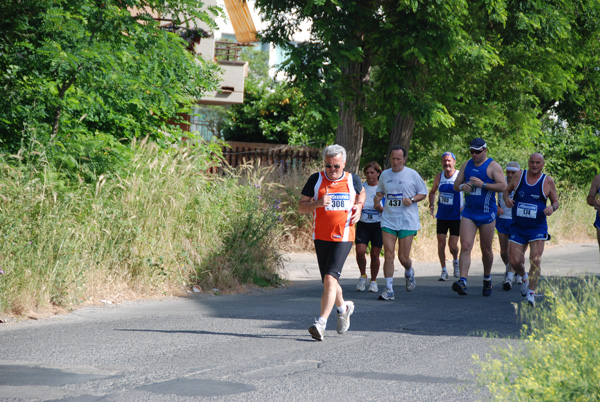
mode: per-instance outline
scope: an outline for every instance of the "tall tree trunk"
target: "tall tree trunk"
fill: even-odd
[[[336,143],[343,146],[347,150],[346,171],[354,173],[358,173],[360,166],[360,162],[364,133],[364,128],[362,122],[358,120],[357,113],[363,106],[362,102],[341,100],[339,111],[340,122],[336,132]]]
[[[364,86],[370,80],[370,70],[371,58],[368,52],[362,62],[351,62],[343,71],[344,79],[341,81],[347,85],[345,95],[340,102],[339,115],[340,121],[336,133],[336,143],[345,147],[347,152],[346,171],[358,173],[360,167],[360,163],[364,134],[364,128],[361,118],[364,114],[365,100]]]
[[[388,147],[386,157],[386,168],[390,168],[389,158],[392,146],[399,145],[404,147],[407,153],[409,152],[410,144],[413,134],[415,121],[411,115],[406,115],[400,112],[397,112],[394,126],[392,130]]]
[[[59,128],[60,118],[62,111],[62,103],[63,103],[66,91],[74,84],[77,78],[77,74],[80,72],[83,67],[83,63],[80,63],[77,68],[77,69],[72,75],[72,76],[65,80],[61,85],[57,85],[59,104],[56,109],[52,128],[51,139],[51,143],[55,139],[58,134]]]

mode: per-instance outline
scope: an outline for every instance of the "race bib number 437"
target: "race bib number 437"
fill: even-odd
[[[386,196],[389,208],[390,207],[398,207],[402,206],[403,193],[400,193],[396,194],[387,194]]]
[[[325,210],[330,211],[347,211],[351,209],[350,198],[350,193],[330,193],[332,200],[331,204],[325,207]]]

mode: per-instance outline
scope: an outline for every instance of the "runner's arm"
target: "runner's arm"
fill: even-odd
[[[430,215],[434,217],[435,203],[435,195],[439,187],[439,185],[441,178],[441,174],[443,173],[439,172],[435,177],[433,182],[432,187],[428,195]]]
[[[559,203],[557,195],[556,188],[554,180],[550,177],[546,175],[546,179],[544,182],[545,192],[548,190],[547,197],[551,202],[549,206],[544,209],[544,215],[548,216],[552,215],[559,207]]]
[[[587,201],[588,204],[596,209],[600,209],[600,198],[597,197],[598,193],[598,191],[600,188],[600,175],[596,175],[592,181],[589,193],[588,192]]]

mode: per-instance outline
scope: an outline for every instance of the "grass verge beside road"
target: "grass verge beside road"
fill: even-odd
[[[206,173],[215,162],[210,147],[187,147],[165,151],[151,144],[142,143],[132,146],[132,158],[124,169],[97,177],[93,182],[67,182],[40,157],[36,164],[0,163],[2,171],[0,214],[0,265],[6,273],[0,276],[0,313],[18,316],[74,306],[84,302],[101,300],[118,301],[131,298],[176,294],[196,283],[205,291],[232,288],[242,283],[271,284],[279,282],[278,272],[280,257],[276,247],[281,231],[281,202],[276,198],[277,186],[263,183],[260,176],[242,170],[219,175]]]

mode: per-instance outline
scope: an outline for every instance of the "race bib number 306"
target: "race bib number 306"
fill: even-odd
[[[536,219],[537,215],[537,206],[534,204],[522,203],[518,203],[516,212],[519,217]]]
[[[387,194],[386,196],[389,208],[390,207],[398,207],[402,206],[403,193],[400,193],[396,194]]]
[[[350,193],[330,193],[332,200],[331,204],[325,207],[325,211],[347,211],[351,209],[350,197]]]

